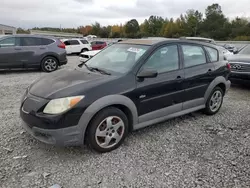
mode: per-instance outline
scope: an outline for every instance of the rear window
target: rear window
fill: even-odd
[[[218,61],[218,51],[216,49],[208,47],[205,46],[205,48],[207,52],[211,62],[215,62]]]
[[[80,44],[78,40],[68,40],[63,43],[66,45],[79,45]]]
[[[20,38],[21,46],[37,46],[42,45],[42,41],[41,38],[31,37],[22,37]]]
[[[105,42],[98,41],[98,42],[95,43],[97,44],[105,44]]]
[[[81,44],[89,44],[87,40],[79,40],[83,43]]]
[[[43,46],[44,45],[48,45],[54,43],[54,40],[50,39],[43,38],[41,39],[42,41]]]

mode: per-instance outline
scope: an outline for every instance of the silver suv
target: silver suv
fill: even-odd
[[[67,59],[65,47],[65,44],[58,39],[50,37],[31,35],[8,35],[0,37],[0,69],[4,69],[27,68],[38,68],[46,72],[51,72],[57,70],[58,67],[67,63]]]

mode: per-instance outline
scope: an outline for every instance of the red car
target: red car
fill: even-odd
[[[106,47],[107,45],[107,43],[103,41],[93,41],[92,43],[91,41],[92,50],[100,50]]]

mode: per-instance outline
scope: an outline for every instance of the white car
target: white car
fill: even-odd
[[[79,57],[80,62],[84,63],[89,59],[91,58],[99,52],[102,50],[90,50],[92,51],[87,51],[80,54]]]
[[[92,50],[91,44],[85,39],[63,39],[61,40],[66,46],[66,50],[67,54],[80,54],[80,53]]]

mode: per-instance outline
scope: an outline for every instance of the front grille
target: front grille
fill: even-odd
[[[29,95],[29,97],[28,95],[24,102],[22,108],[24,112],[29,113],[32,111],[37,111],[45,102],[45,100],[44,99]]]
[[[250,72],[250,63],[230,63],[231,67],[231,70],[235,72]]]

